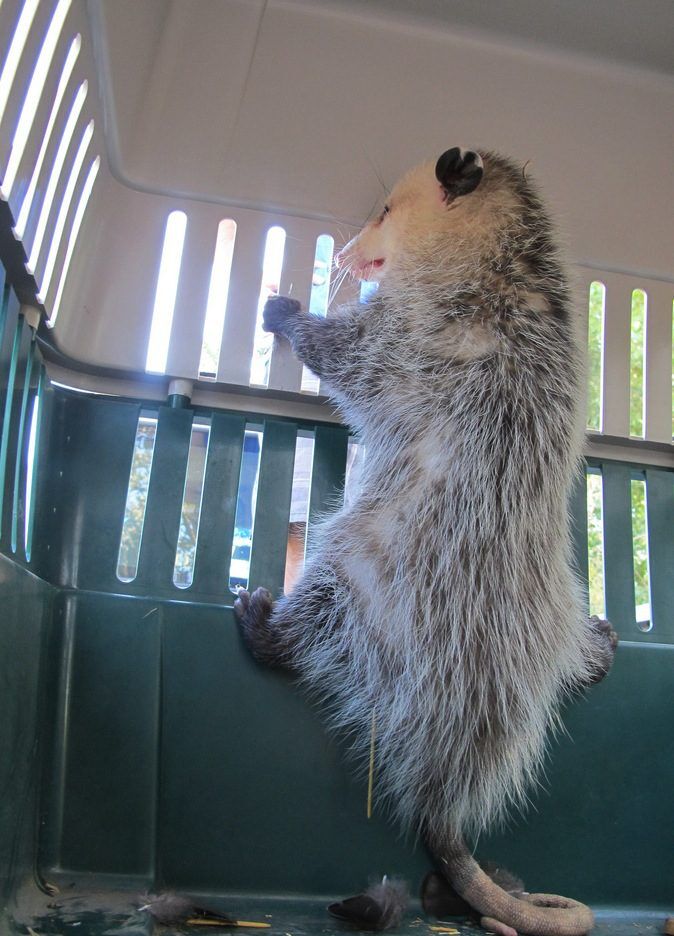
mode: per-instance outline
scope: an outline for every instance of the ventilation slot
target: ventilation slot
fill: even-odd
[[[29,273],[34,274],[36,270],[49,216],[69,146],[75,131],[75,127],[87,95],[88,84],[85,80],[80,86],[75,96],[54,160],[40,213],[36,231],[31,248],[30,256],[26,267]]]
[[[187,219],[185,212],[175,211],[168,215],[158,277],[146,363],[146,371],[163,374],[165,371],[182,258]]]
[[[60,278],[50,317],[47,321],[48,326],[53,327],[56,321],[60,307],[64,287],[79,231],[100,166],[100,157],[96,157],[92,164],[82,190],[74,216]]]
[[[600,472],[589,470],[587,474],[587,508],[588,528],[589,606],[590,614],[604,618],[606,614],[605,595],[603,511],[603,480]]]
[[[649,560],[647,526],[647,507],[646,484],[645,479],[631,479],[631,507],[635,608],[635,616],[637,627],[643,632],[648,632],[652,630]]]
[[[199,368],[199,378],[215,380],[217,376],[225,317],[236,230],[236,223],[230,219],[224,219],[219,224],[210,281]]]
[[[42,135],[42,142],[26,193],[23,199],[14,233],[19,239],[23,237],[37,187],[38,181],[62,101],[81,47],[81,37],[79,33],[73,40],[68,51],[45,130]]]
[[[15,330],[9,368],[2,426],[2,432],[0,438],[0,535],[2,535],[3,504],[5,488],[5,480],[9,453],[10,427],[12,414],[17,370],[24,322],[23,316],[19,316]]]
[[[66,187],[56,220],[39,292],[37,296],[39,302],[43,304],[48,292],[57,256],[71,203],[84,160],[94,132],[94,122],[92,119],[85,129],[69,175]]]
[[[330,296],[331,274],[334,249],[334,239],[329,235],[323,234],[317,238],[312,278],[312,286],[310,295],[309,312],[318,315],[326,317]],[[304,365],[302,373],[301,391],[315,394],[319,392],[320,379]]]
[[[21,402],[17,440],[18,440],[15,462],[13,500],[11,538],[11,551],[16,554],[18,548],[19,532],[25,533],[26,503],[21,494],[25,494],[25,484],[22,492],[21,482],[24,475],[25,449],[25,430],[31,381],[36,355],[36,343],[33,335],[26,364]]]
[[[588,322],[588,375],[587,398],[587,429],[602,432],[604,363],[604,331],[606,290],[603,283],[595,281],[591,283],[589,293]]]
[[[0,77],[0,124],[1,124],[17,70],[32,23],[40,0],[26,0],[19,18],[17,24]]]
[[[314,444],[314,438],[312,434],[298,433],[296,443],[288,533],[284,582],[284,590],[287,594],[303,571],[305,556],[308,519]]]
[[[1,352],[5,337],[5,331],[7,323],[8,315],[9,287],[5,286],[0,289],[0,350]]]
[[[118,579],[123,582],[132,582],[136,577],[151,473],[157,425],[157,417],[141,414],[138,424],[129,480],[116,574]]]
[[[31,562],[35,509],[35,494],[39,456],[42,403],[44,391],[44,370],[41,368],[37,390],[32,404],[27,453],[27,464],[25,498],[25,528],[24,535],[26,561]]]
[[[173,577],[173,583],[179,588],[189,588],[193,581],[205,472],[210,432],[210,422],[194,422],[192,427],[181,514]]]
[[[62,29],[63,25],[71,4],[71,0],[59,0],[47,32],[35,66],[21,110],[16,129],[12,141],[9,159],[0,190],[3,197],[8,200],[23,155],[30,131],[32,127],[48,73]]]
[[[283,228],[276,226],[270,228],[267,233],[264,255],[261,287],[258,301],[254,344],[250,375],[250,384],[267,387],[269,378],[269,370],[273,340],[273,335],[262,330],[262,313],[265,302],[271,295],[278,294],[283,262],[286,234]]]
[[[378,282],[374,281],[364,281],[361,280],[359,298],[361,303],[366,304],[376,293],[379,286]]]
[[[644,438],[644,411],[645,395],[644,391],[645,371],[644,367],[646,350],[646,307],[647,303],[645,291],[637,289],[632,292],[631,315],[630,372],[630,436]]]
[[[262,441],[262,432],[247,428],[245,433],[235,517],[235,525],[229,576],[229,588],[234,592],[240,587],[247,587],[249,578],[252,541],[252,533],[254,525]]]

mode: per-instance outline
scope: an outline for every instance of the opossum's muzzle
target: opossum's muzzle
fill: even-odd
[[[374,273],[382,268],[386,262],[384,258],[377,258],[368,260],[359,255],[358,251],[352,248],[353,240],[335,256],[334,261],[337,268],[341,269],[343,268],[356,279],[366,279],[371,278]]]

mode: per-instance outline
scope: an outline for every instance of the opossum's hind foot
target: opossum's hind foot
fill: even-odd
[[[267,589],[260,587],[251,594],[243,588],[239,588],[234,605],[234,611],[239,623],[242,636],[245,643],[255,660],[259,663],[271,666],[286,665],[285,651],[279,630],[273,623],[272,618],[273,602],[271,594]]]
[[[476,918],[472,908],[457,892],[440,873],[432,871],[427,874],[422,883],[421,894],[422,907],[428,916],[439,918],[472,916]],[[484,864],[483,869],[490,879],[509,894],[521,896],[524,890],[524,886],[521,880],[507,870],[491,864]],[[479,923],[485,930],[498,936],[518,936],[516,929],[490,917],[482,916]]]
[[[430,871],[425,877],[421,886],[421,901],[424,912],[429,916],[439,918],[471,915],[472,907],[465,901],[442,875],[434,871]]]
[[[612,665],[619,640],[618,635],[609,622],[593,615],[589,620],[589,625],[594,634],[597,647],[597,652],[591,663],[591,674],[587,684],[592,685],[601,681],[608,673]]]
[[[490,933],[495,934],[495,936],[518,936],[517,930],[493,918],[484,916],[480,918],[480,924],[483,929]]]
[[[379,931],[390,929],[398,925],[406,909],[408,900],[408,891],[405,882],[385,877],[382,880],[370,886],[366,892],[332,904],[327,908],[331,915],[358,928]]]
[[[429,872],[422,883],[421,898],[423,910],[428,916],[436,918],[465,917],[477,918],[472,908],[438,872]],[[482,928],[496,936],[518,936],[517,930],[491,917],[483,916],[478,919]]]

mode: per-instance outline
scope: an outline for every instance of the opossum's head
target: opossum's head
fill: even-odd
[[[522,175],[516,168],[500,157],[455,147],[446,151],[434,162],[424,163],[408,172],[395,186],[377,218],[367,224],[336,257],[337,265],[350,271],[356,278],[398,284],[419,280],[420,271],[432,268],[436,277],[439,268],[446,269],[448,276],[488,253],[493,254],[494,245],[498,243],[505,219],[517,213]]]

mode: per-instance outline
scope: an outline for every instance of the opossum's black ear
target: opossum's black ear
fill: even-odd
[[[453,147],[442,154],[436,163],[435,174],[443,189],[447,200],[470,193],[479,185],[483,174],[483,163],[479,154],[474,151]]]

